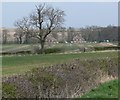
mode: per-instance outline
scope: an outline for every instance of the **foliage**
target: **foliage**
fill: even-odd
[[[48,48],[44,49],[44,53],[46,54],[55,53],[59,53],[64,52],[64,49],[62,48],[55,47],[51,48]],[[34,53],[40,54],[41,53],[41,49],[37,46],[34,46],[33,54]]]
[[[60,48],[48,48],[50,49],[45,49],[44,53],[45,51],[45,54],[54,53],[59,53],[64,51],[64,49]]]
[[[96,51],[103,50],[119,50],[120,48],[119,46],[108,46],[104,47],[94,47],[95,52]]]
[[[14,85],[6,83],[2,84],[3,89],[2,87],[3,94],[4,93],[6,93],[2,95],[5,95],[10,98],[12,98],[16,97],[16,90],[14,86]]]

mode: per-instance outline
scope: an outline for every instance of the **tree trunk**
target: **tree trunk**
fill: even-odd
[[[19,38],[15,38],[17,39],[16,43],[19,44]]]
[[[22,44],[22,37],[19,37],[19,43]]]
[[[28,38],[29,40],[28,33],[25,37],[25,44],[28,44]]]
[[[41,42],[41,54],[44,54],[44,45],[45,41],[43,39]]]

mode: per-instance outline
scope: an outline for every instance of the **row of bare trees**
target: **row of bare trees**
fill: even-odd
[[[59,30],[60,29],[56,29],[50,33],[52,33],[47,39],[46,41],[47,43],[49,39],[49,42],[54,43],[50,41],[53,39],[54,42],[54,38],[57,42],[62,43],[71,43],[71,41],[73,41],[76,36],[79,38],[80,38],[79,35],[85,40],[83,41],[90,42],[107,42],[109,39],[109,42],[118,42],[118,27],[114,26],[101,27],[93,26],[90,27],[77,29],[78,30],[74,29],[76,28],[70,27],[68,29],[64,27],[63,27]],[[29,34],[27,34],[19,29],[17,27],[16,32],[14,35],[15,39],[15,40],[10,41],[9,38],[9,30],[4,28],[3,31],[2,38],[3,36],[2,41],[3,44],[12,43],[22,44],[25,43],[23,44],[37,43],[39,42],[37,38],[34,37],[36,36],[32,36],[35,31],[30,29]]]
[[[96,41],[97,42],[106,42],[104,41],[109,40],[109,42],[117,42],[118,40],[118,27],[116,26],[112,26],[110,25],[106,27],[90,26],[92,27],[81,28],[81,34],[83,38],[87,41],[92,42]]]

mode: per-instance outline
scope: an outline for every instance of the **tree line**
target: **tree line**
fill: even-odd
[[[113,26],[101,27],[97,27],[96,25],[96,28],[92,26],[93,27],[82,28],[76,29],[72,27],[59,29],[59,30],[57,29],[51,32],[52,37],[56,39],[57,41],[61,43],[65,43],[67,41],[69,43],[71,43],[71,40],[72,42],[74,37],[79,35],[80,34],[85,41],[88,42],[108,42],[106,41],[113,42],[118,42],[118,30],[117,26]],[[27,34],[27,35],[20,31],[21,30],[16,29],[15,31],[14,38],[15,36],[15,41],[12,43],[19,44],[26,44],[37,43],[39,42],[37,38],[36,40],[36,38],[31,36],[31,34]],[[3,28],[2,34],[3,32],[2,36],[3,40],[2,38],[2,43],[5,44],[9,43],[8,39],[7,38],[9,37],[9,33],[8,31],[10,30],[4,29]],[[59,35],[61,32],[61,40],[59,36]],[[32,33],[32,31],[29,32]]]
[[[86,41],[92,42],[96,41],[97,42],[108,42],[106,41],[113,42],[118,42],[118,27],[116,26],[112,26],[110,25],[106,27],[100,27],[96,26],[88,27],[84,29],[81,29],[81,33],[83,37]]]

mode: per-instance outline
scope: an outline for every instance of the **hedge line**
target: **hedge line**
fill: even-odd
[[[94,47],[95,52],[96,51],[105,50],[120,50],[120,46],[106,46],[104,47]]]

